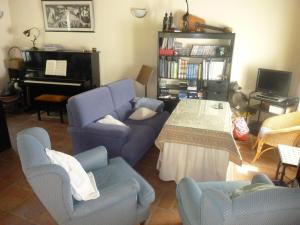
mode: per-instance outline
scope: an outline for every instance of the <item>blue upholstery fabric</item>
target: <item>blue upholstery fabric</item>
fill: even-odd
[[[122,121],[126,120],[129,117],[133,111],[132,104],[129,102],[127,102],[122,105],[116,108],[115,111],[118,116],[118,118]]]
[[[75,156],[87,171],[92,171],[95,177],[96,184],[100,192],[100,197],[94,200],[78,202],[72,199],[71,190],[69,177],[63,168],[46,160],[47,156],[44,150],[47,145],[44,141],[49,139],[47,132],[41,128],[30,128],[19,133],[17,137],[17,144],[23,170],[33,190],[43,204],[59,225],[134,225],[147,219],[149,215],[150,204],[154,201],[155,195],[153,188],[121,158],[117,158],[107,161],[107,153],[104,147],[95,148]],[[32,157],[31,150],[32,146],[37,156]]]
[[[131,165],[135,165],[137,163],[153,144],[155,139],[155,135],[154,130],[147,126],[129,124],[131,131],[128,140],[124,145],[122,148],[121,154],[124,159]]]
[[[108,157],[110,158],[118,156],[122,156],[131,166],[135,165],[142,156],[150,149],[163,126],[169,116],[169,112],[161,112],[162,102],[157,100],[151,100],[146,98],[138,104],[142,105],[146,104],[157,109],[158,113],[152,118],[141,121],[132,121],[128,120],[129,115],[133,112],[134,101],[135,97],[135,92],[132,80],[128,80],[119,81],[109,84],[105,87],[99,88],[71,97],[67,105],[68,113],[70,120],[68,129],[71,135],[73,144],[73,153],[76,154],[101,145],[105,146],[108,152]],[[122,121],[128,125],[128,127],[101,124],[94,122],[99,118],[104,116],[109,114],[117,119]]]
[[[250,184],[250,182],[237,181],[235,182],[202,182],[196,183],[192,178],[183,178],[177,186],[176,196],[177,196],[179,212],[181,216],[184,225],[209,225],[213,224],[228,225],[288,225],[299,224],[300,218],[299,214],[300,206],[300,189],[294,188],[278,188],[260,191],[255,192],[243,195],[232,200],[229,197],[230,193],[236,189],[244,186]],[[265,175],[259,174],[254,176],[251,183],[262,183],[271,184],[272,182]]]
[[[144,97],[139,99],[138,99],[135,104],[134,107],[136,109],[140,107],[145,107],[157,112],[163,112],[164,106],[164,102],[156,99],[153,99]]]
[[[164,124],[167,120],[168,119],[170,114],[168,112],[164,111],[160,113],[159,113],[155,116],[148,119],[142,120],[134,120],[128,119],[124,121],[125,124],[130,126],[131,125],[145,125],[150,127],[154,130],[155,134],[155,136],[158,136],[162,128],[162,124]]]
[[[107,166],[108,165],[107,158],[107,152],[105,148],[106,147],[100,146],[94,148],[76,155],[75,156],[75,157],[81,164],[85,171],[90,171],[100,169]]]
[[[109,158],[121,155],[122,146],[128,141],[129,135],[131,131],[129,127],[113,125],[104,124],[96,123],[92,123],[80,129],[76,127],[69,127],[68,129],[72,136],[72,140],[74,148],[72,153],[76,154],[87,150],[96,146],[102,145],[106,147],[108,151]]]
[[[135,97],[136,96],[134,87],[133,82],[133,81],[129,79],[124,79],[126,80],[121,80],[108,84],[107,87],[109,88],[113,101],[115,109],[116,108],[118,108],[126,103],[131,102]]]
[[[108,114],[113,113],[114,109],[113,103],[110,92],[106,86],[101,88],[97,88],[74,96],[69,99],[67,105],[68,117],[71,118],[69,122],[72,126],[82,127]]]
[[[136,95],[133,83],[133,81],[129,79],[124,79],[126,80],[122,80],[111,83],[107,85],[110,91],[114,105],[115,110],[118,116],[122,121],[124,120],[130,115],[133,110],[133,106],[131,102],[132,102]]]
[[[26,174],[27,170],[33,167],[41,165],[46,165],[50,163],[49,159],[43,152],[45,148],[51,148],[50,137],[49,139],[48,133],[43,129],[31,128],[26,130],[26,132],[21,132],[18,138],[17,145],[18,143],[18,149],[23,149],[21,148],[29,149],[25,152],[23,151],[19,152],[20,156],[20,158],[22,161],[22,168]]]

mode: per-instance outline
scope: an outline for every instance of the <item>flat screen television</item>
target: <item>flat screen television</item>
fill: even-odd
[[[287,97],[288,95],[290,84],[292,73],[287,71],[272,70],[268,69],[259,68],[258,71],[256,86],[256,90],[257,92],[261,92],[268,95],[274,95],[278,96]]]

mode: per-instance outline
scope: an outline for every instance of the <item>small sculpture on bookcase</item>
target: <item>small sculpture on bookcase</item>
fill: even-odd
[[[168,23],[168,31],[172,31],[174,29],[173,18],[172,11],[169,16]]]
[[[163,30],[164,32],[167,31],[168,25],[168,15],[166,12],[165,15],[163,19]]]
[[[186,0],[187,10],[187,11],[183,16],[183,31],[185,32],[189,32],[189,9],[188,0]]]

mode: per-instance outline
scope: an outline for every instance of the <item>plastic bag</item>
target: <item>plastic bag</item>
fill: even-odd
[[[236,117],[233,121],[234,128],[233,131],[233,135],[236,140],[243,141],[247,141],[249,136],[249,129],[245,120],[244,117]]]

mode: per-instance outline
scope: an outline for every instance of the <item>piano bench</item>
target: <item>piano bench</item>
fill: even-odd
[[[59,109],[60,117],[60,122],[63,123],[63,111],[65,107],[68,97],[63,95],[45,94],[43,94],[34,98],[36,104],[38,120],[41,120],[41,115],[40,113],[42,106],[46,106],[47,108],[47,113],[49,116],[49,107],[51,106],[55,107]]]

